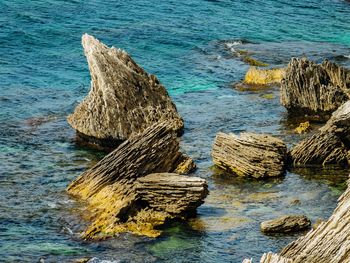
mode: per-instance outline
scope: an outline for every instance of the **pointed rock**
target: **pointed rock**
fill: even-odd
[[[293,115],[308,115],[314,118],[323,120],[329,118],[332,112],[336,110],[340,106],[350,98],[350,70],[335,64],[326,60],[321,64],[317,64],[304,58],[303,59],[293,58],[288,65],[284,78],[281,83],[281,104],[286,107],[289,113]]]
[[[91,89],[88,95],[76,108],[73,114],[68,116],[68,122],[77,132],[79,141],[85,142],[106,148],[114,148],[134,134],[141,132],[148,127],[157,122],[163,120],[170,120],[174,130],[180,134],[184,126],[182,118],[178,114],[175,106],[164,87],[155,76],[147,73],[123,50],[112,47],[110,48],[88,34],[84,34],[82,38],[82,43],[89,67],[91,78]]]

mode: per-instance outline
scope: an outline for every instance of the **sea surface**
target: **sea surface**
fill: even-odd
[[[259,222],[284,214],[305,214],[314,222],[327,218],[335,207],[337,199],[345,188],[348,172],[340,169],[313,169],[288,172],[285,177],[263,181],[236,178],[214,167],[209,153],[216,133],[220,131],[238,133],[242,131],[262,132],[275,135],[292,145],[304,137],[292,131],[298,124],[287,118],[286,111],[279,103],[279,87],[273,87],[257,91],[241,91],[233,88],[233,84],[241,80],[249,67],[242,59],[242,54],[247,54],[274,67],[286,66],[291,57],[308,57],[318,62],[326,58],[346,66],[350,66],[350,3],[342,0],[182,0],[173,1],[137,0],[132,1],[72,0],[0,0],[0,262],[71,262],[83,258],[95,258],[93,262],[240,262],[245,258],[258,259],[263,252],[278,251],[301,234],[265,236],[259,230]],[[158,76],[172,97],[185,121],[185,133],[181,140],[181,148],[196,160],[199,168],[194,175],[207,179],[211,193],[198,211],[198,218],[188,223],[175,223],[167,228],[159,239],[152,239],[126,234],[101,242],[89,242],[80,240],[79,233],[87,223],[83,219],[83,207],[68,196],[64,190],[72,180],[103,157],[104,153],[82,148],[75,144],[75,131],[67,124],[66,117],[90,90],[90,76],[80,41],[85,31],[108,45],[123,48],[147,71]]]

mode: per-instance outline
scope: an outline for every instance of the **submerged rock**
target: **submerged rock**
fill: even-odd
[[[168,174],[173,172],[184,159],[183,155],[179,150],[179,144],[171,122],[162,122],[151,126],[139,134],[129,139],[69,185],[67,192],[87,202],[90,210],[93,211],[92,223],[83,234],[83,238],[102,238],[128,231],[138,234],[153,237],[160,235],[161,231],[154,229],[169,219],[183,219],[193,214],[196,208],[201,204],[208,193],[206,180],[195,177],[187,177],[176,174]]]
[[[324,126],[319,129],[317,133],[303,140],[291,149],[290,154],[290,161],[293,166],[322,165],[330,165],[328,164],[347,166],[349,161],[350,139],[350,101],[348,101],[332,114],[332,116]]]
[[[218,133],[215,139],[212,151],[212,155],[214,163],[221,168],[229,171],[239,176],[247,176],[257,178],[273,177],[283,175],[285,172],[285,165],[287,148],[284,142],[278,139],[268,135],[249,133],[243,133],[239,136],[232,134]]]
[[[68,116],[68,122],[77,132],[79,141],[86,142],[106,148],[114,148],[134,134],[141,132],[148,127],[157,122],[163,120],[170,120],[175,131],[181,133],[184,124],[166,90],[156,77],[147,73],[123,50],[112,47],[110,48],[91,36],[84,34],[82,38],[82,44],[84,48],[84,52],[88,62],[91,76],[91,90],[87,96],[76,108],[73,114]]]
[[[275,219],[266,221],[261,223],[260,227],[262,232],[267,233],[287,233],[299,231],[304,230],[310,227],[311,226],[311,222],[306,216],[300,215],[287,215]]]
[[[256,67],[250,67],[245,76],[244,82],[248,84],[264,85],[269,84],[276,83],[280,83],[284,75],[285,71],[286,70],[281,68],[269,69],[260,69]]]
[[[350,70],[335,64],[326,60],[320,65],[306,59],[293,58],[288,65],[284,78],[281,83],[281,102],[283,106],[285,106],[290,114],[297,115],[303,114],[313,116],[319,119],[328,119],[331,113],[337,109],[341,105],[349,99],[350,93]]]
[[[286,246],[281,252],[279,256],[285,259],[289,259],[294,263],[329,263],[350,262],[350,244],[349,240],[350,232],[350,185],[349,187],[350,181],[348,181],[348,187],[347,189],[338,200],[338,205],[329,219],[325,222],[319,224],[316,229],[313,229],[303,236]],[[264,262],[284,262],[282,261],[261,261]]]

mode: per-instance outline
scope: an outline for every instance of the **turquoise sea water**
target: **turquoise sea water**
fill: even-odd
[[[212,141],[218,131],[237,133],[244,130],[274,134],[293,144],[301,138],[292,132],[296,125],[287,120],[285,110],[280,105],[278,87],[258,92],[244,92],[233,89],[232,84],[242,79],[248,67],[240,58],[237,50],[246,50],[254,57],[275,66],[285,66],[292,56],[307,56],[317,61],[327,58],[350,67],[350,3],[339,0],[271,0],[259,1],[239,0],[113,1],[89,0],[85,1],[33,0],[0,0],[0,262],[37,262],[41,257],[47,262],[68,262],[85,257],[121,262],[241,262],[246,257],[258,258],[262,253],[270,250],[276,252],[299,235],[263,236],[259,230],[259,222],[286,213],[304,213],[314,221],[329,217],[336,204],[336,200],[344,188],[347,171],[323,170],[291,171],[283,178],[266,181],[243,180],[232,177],[212,168],[210,153]],[[162,237],[156,240],[126,234],[103,242],[83,242],[78,235],[86,223],[81,218],[82,208],[66,195],[65,189],[69,182],[102,157],[103,153],[93,151],[74,145],[74,132],[68,125],[65,118],[88,92],[90,77],[80,43],[81,35],[87,31],[107,44],[126,49],[142,67],[151,73],[156,74],[169,91],[186,123],[185,133],[181,140],[182,148],[195,159],[199,167],[196,175],[207,179],[211,192],[204,205],[198,209],[199,218],[191,224],[175,224],[168,228]],[[290,205],[295,198],[300,200],[300,205]]]

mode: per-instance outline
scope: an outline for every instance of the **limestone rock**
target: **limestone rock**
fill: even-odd
[[[269,84],[276,83],[280,83],[284,75],[285,71],[286,70],[281,68],[271,69],[260,69],[256,67],[250,67],[245,76],[244,82],[248,84],[264,85]]]
[[[114,148],[134,134],[141,132],[148,127],[157,122],[163,120],[169,120],[174,126],[174,130],[180,133],[183,128],[183,121],[179,115],[165,88],[154,75],[151,75],[144,71],[125,51],[113,47],[109,48],[90,35],[84,34],[82,38],[82,44],[84,48],[84,52],[88,62],[91,76],[91,90],[87,96],[76,108],[73,114],[68,116],[68,123],[77,131],[78,139],[82,141],[109,148]]]
[[[303,140],[290,150],[290,161],[293,166],[324,165],[335,164],[344,166],[348,165],[349,156],[348,152],[350,149],[350,100],[344,104],[336,111],[332,115],[328,122],[313,135]]]
[[[300,215],[287,215],[275,219],[262,222],[260,227],[262,232],[267,233],[287,233],[294,232],[307,229],[311,226],[311,222],[306,216]]]
[[[285,172],[285,165],[287,148],[283,141],[268,135],[249,133],[243,133],[239,136],[232,134],[218,133],[215,139],[212,151],[212,155],[214,163],[221,168],[234,173],[239,176],[247,176],[256,178],[273,177],[283,175]]]
[[[328,119],[331,113],[337,109],[341,105],[349,99],[350,91],[350,70],[337,65],[326,60],[321,64],[319,65],[306,59],[293,58],[289,64],[286,70],[285,76],[281,83],[281,102],[287,109],[289,113],[295,115],[306,114],[321,119]]]
[[[189,156],[184,156],[184,159],[183,159],[175,170],[174,172],[180,174],[188,174],[192,172],[197,168],[195,163],[192,158],[188,157]]]
[[[259,262],[262,263],[291,263],[294,262],[290,259],[285,258],[279,255],[275,254],[271,252],[268,253],[263,255]],[[253,261],[248,259],[246,259],[242,262],[245,263],[253,263]]]
[[[130,231],[137,234],[153,237],[158,236],[161,232],[154,228],[169,219],[178,218],[182,219],[193,213],[196,208],[202,203],[208,192],[205,180],[194,177],[186,177],[174,174],[164,174],[175,170],[184,157],[179,150],[179,144],[171,123],[165,121],[160,123],[152,125],[141,133],[129,139],[70,184],[68,188],[69,193],[87,202],[89,210],[93,211],[91,219],[92,223],[83,234],[83,238],[102,238],[114,235],[121,232]]]

